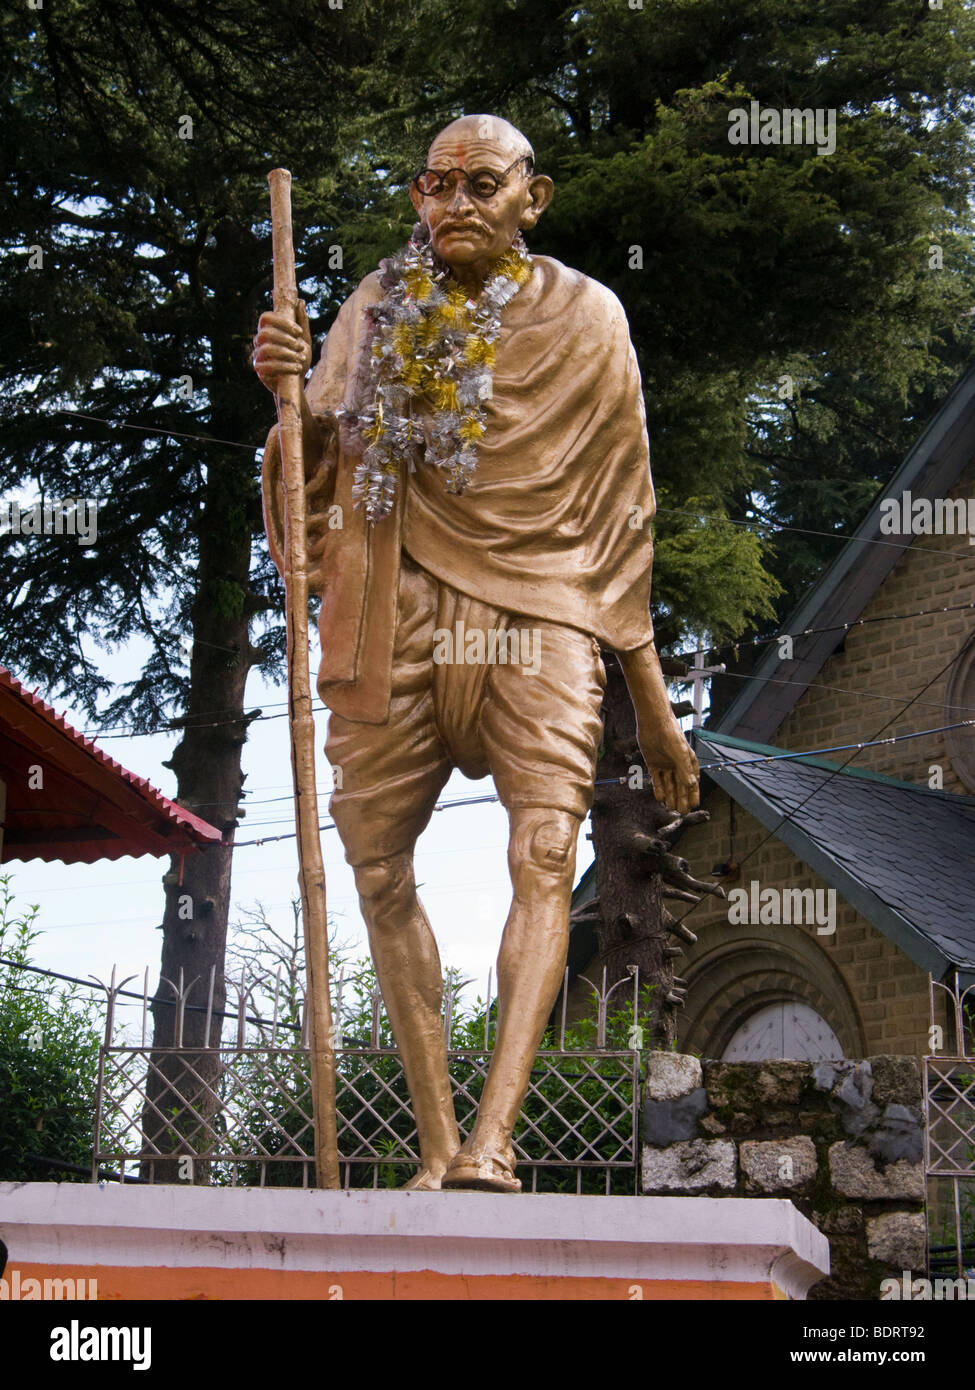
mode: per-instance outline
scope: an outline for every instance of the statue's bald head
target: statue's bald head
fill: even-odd
[[[486,114],[463,116],[451,122],[435,137],[428,154],[428,163],[433,166],[436,158],[446,156],[455,167],[462,167],[477,154],[483,154],[488,149],[503,153],[508,164],[521,157],[531,161],[529,168],[533,168],[534,156],[531,144],[520,131],[504,118]]]

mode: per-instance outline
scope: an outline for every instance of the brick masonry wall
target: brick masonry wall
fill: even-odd
[[[923,1272],[926,1254],[921,1073],[914,1057],[874,1056],[862,1062],[814,1063],[790,1061],[743,1063],[703,1062],[689,1055],[656,1051],[647,1055],[647,1080],[643,1108],[643,1193],[650,1195],[787,1197],[830,1239],[831,1276],[810,1290],[811,1299],[878,1299],[884,1278],[901,1278],[904,1271]]]
[[[848,632],[843,648],[831,657],[774,737],[775,743],[789,751],[873,739],[882,725],[959,653],[975,628],[975,614],[970,610],[895,621],[875,622]],[[918,536],[860,616],[864,618],[885,618],[972,601],[972,563],[975,553],[966,536]],[[944,790],[965,793],[967,789],[951,768],[943,733],[864,751],[855,759],[858,767],[927,786],[930,765],[944,768]],[[884,733],[884,737],[945,724],[944,705],[949,669]],[[952,493],[953,499],[975,497],[975,460]]]

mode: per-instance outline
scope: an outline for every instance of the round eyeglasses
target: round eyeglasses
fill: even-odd
[[[499,175],[487,169],[470,173],[460,168],[453,168],[443,171],[426,168],[420,171],[411,182],[413,186],[421,197],[438,197],[442,195],[447,181],[453,173],[459,174],[466,182],[469,192],[478,200],[488,200],[496,194],[506,179],[509,173],[522,163],[527,163],[529,175],[533,168],[532,156],[521,156]]]

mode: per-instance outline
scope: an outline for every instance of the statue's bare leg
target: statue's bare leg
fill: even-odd
[[[383,998],[403,1065],[418,1131],[422,1170],[407,1186],[422,1190],[436,1189],[451,1158],[456,1154],[460,1141],[452,1097],[442,1019],[442,975],[439,955],[430,924],[417,897],[411,851],[355,868],[356,885]]]
[[[475,1126],[448,1170],[443,1186],[514,1192],[521,1188],[515,1178],[511,1136],[528,1087],[532,1065],[563,979],[568,943],[568,923],[580,818],[566,811],[535,808],[511,809],[508,859],[513,891],[512,905],[504,929],[498,961],[498,1035]]]

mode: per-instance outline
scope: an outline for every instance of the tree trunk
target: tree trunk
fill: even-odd
[[[621,669],[615,657],[605,654],[607,681],[603,707],[604,736],[592,816],[599,916],[595,922],[600,965],[606,968],[607,987],[626,977],[631,966],[638,966],[642,984],[654,986],[648,1048],[666,1048],[674,1038],[673,1011],[662,1007],[664,997],[673,984],[673,965],[665,950],[668,943],[662,922],[661,877],[648,873],[629,845],[635,832],[651,833],[669,818],[666,808],[655,799],[636,740],[635,716]],[[622,1003],[619,990],[614,998]]]
[[[176,773],[178,802],[224,831],[225,844],[173,861],[166,876],[161,975],[153,1000],[153,1054],[142,1124],[146,1145],[171,1154],[207,1153],[208,1143],[192,1113],[214,1120],[220,1067],[213,1049],[219,1045],[226,997],[224,967],[231,884],[233,832],[240,814],[242,750],[250,717],[244,714],[245,683],[255,655],[249,641],[249,621],[258,606],[248,589],[256,485],[251,467],[236,450],[215,451],[207,460],[206,502],[200,519],[198,584],[192,612],[193,647],[188,708],[182,721],[183,736],[167,765]],[[215,325],[212,344],[215,383],[210,392],[212,434],[224,440],[244,440],[250,427],[240,399],[253,383],[243,376],[239,326],[231,314]],[[151,1170],[155,1181],[207,1181],[208,1165],[156,1160]],[[240,274],[236,228],[225,222],[217,229],[217,263]],[[180,1058],[159,1050],[177,1046],[179,1009],[172,985],[178,985],[181,969],[190,1007],[184,1011]],[[205,1037],[211,969],[214,981],[212,1025]],[[217,303],[234,302],[217,294]]]
[[[605,967],[607,988],[639,968],[641,984],[653,986],[649,1010],[643,1014],[645,1049],[668,1049],[676,1039],[676,1011],[683,1001],[683,980],[674,973],[674,961],[683,954],[677,939],[695,939],[684,925],[674,934],[676,919],[665,907],[665,897],[678,895],[692,903],[705,891],[724,896],[720,886],[693,880],[686,862],[671,852],[671,840],[684,826],[706,820],[707,812],[697,811],[681,817],[656,800],[637,742],[635,715],[619,662],[606,652],[607,683],[603,706],[604,738],[592,814],[592,838],[596,864],[597,897],[577,914],[592,921],[596,931],[600,968]],[[624,991],[618,991],[613,999],[622,1005]]]
[[[225,1000],[224,960],[230,899],[233,836],[242,786],[241,755],[246,736],[244,690],[249,664],[248,620],[243,604],[235,614],[231,595],[245,595],[249,543],[241,564],[239,538],[227,534],[224,488],[212,475],[201,538],[199,591],[194,606],[190,701],[182,738],[168,764],[177,775],[177,801],[223,830],[228,842],[178,860],[174,858],[164,879],[165,893],[161,978],[152,1002],[154,1070],[149,1080],[148,1097],[166,1118],[147,1105],[144,1119],[146,1140],[164,1152],[200,1152],[200,1137],[190,1140],[196,1124],[171,1113],[185,1105],[212,1117],[216,1108],[208,1089],[217,1090],[219,1059],[210,1049],[219,1046]],[[178,985],[181,970],[190,1008],[184,1012],[181,1046],[192,1052],[181,1058],[158,1053],[156,1049],[176,1047],[179,1010],[172,985]],[[209,1037],[204,1035],[211,969],[214,977],[213,1016]],[[174,1165],[155,1163],[155,1181],[175,1181]],[[192,1181],[202,1180],[194,1164]]]

